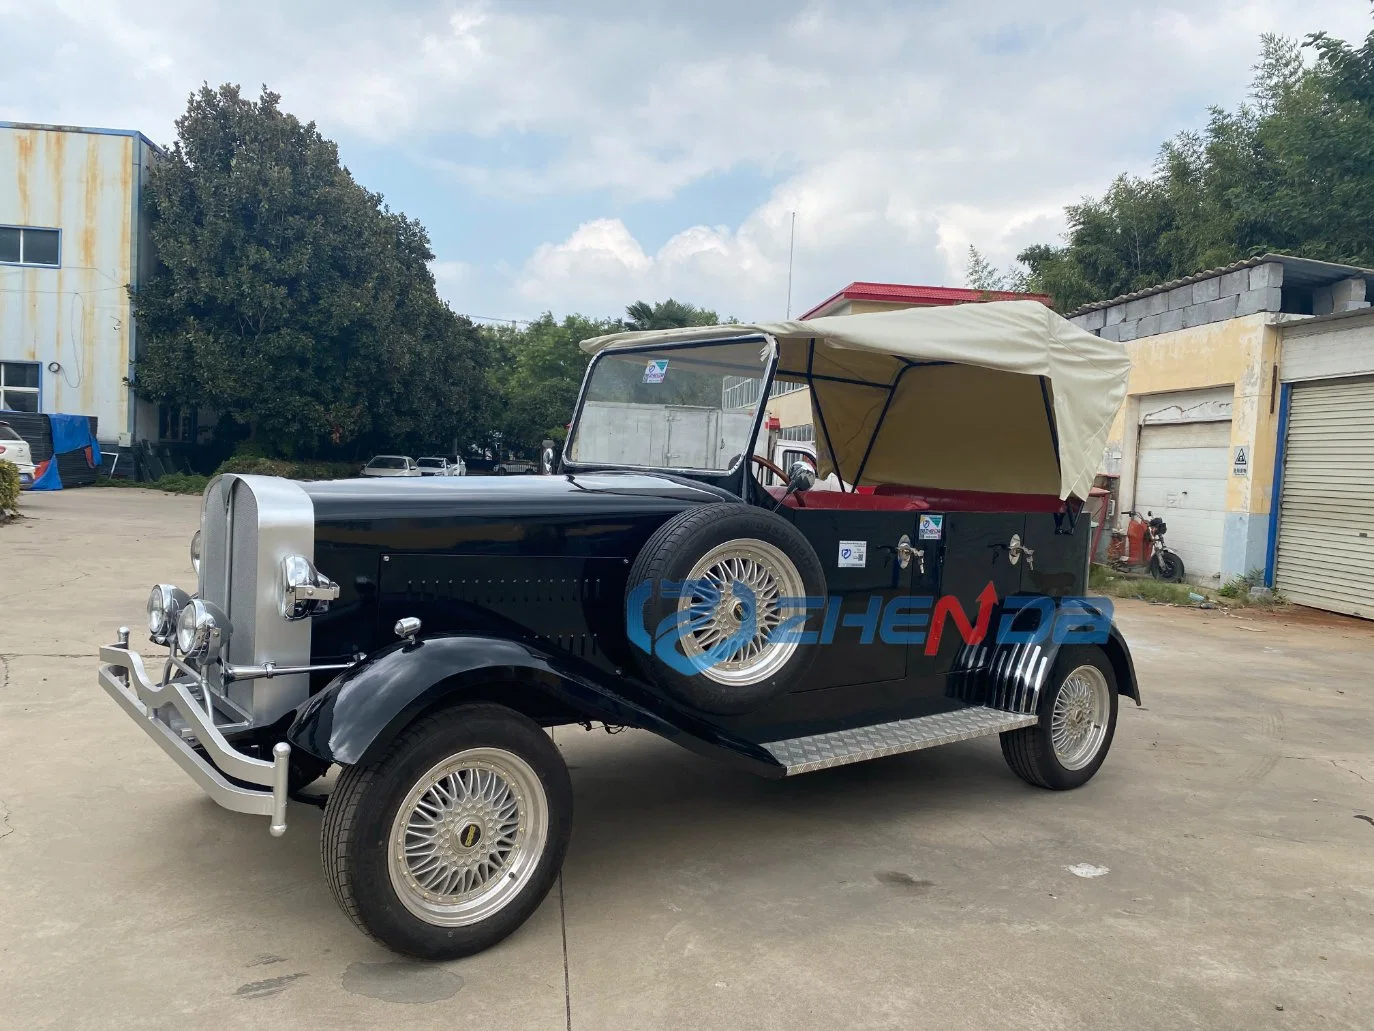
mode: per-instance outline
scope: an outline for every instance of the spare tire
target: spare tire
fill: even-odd
[[[738,714],[756,709],[804,675],[815,656],[814,632],[823,617],[825,577],[819,558],[805,537],[782,517],[763,509],[739,503],[717,503],[692,507],[671,518],[648,539],[631,569],[627,585],[627,624],[636,659],[647,678],[671,697],[695,709],[714,714]],[[819,599],[810,609],[785,599]],[[797,639],[808,630],[813,642]]]

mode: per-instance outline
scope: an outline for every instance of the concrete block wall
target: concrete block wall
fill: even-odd
[[[1077,325],[1104,338],[1123,342],[1223,321],[1260,312],[1280,312],[1282,298],[1283,266],[1278,263],[1268,263],[1216,276],[1079,315],[1070,320]],[[1318,304],[1326,303],[1328,312],[1367,306],[1364,296],[1364,279],[1351,279],[1319,292]]]
[[[1370,302],[1365,299],[1366,285],[1364,278],[1355,277],[1338,282],[1330,286],[1316,290],[1313,295],[1313,314],[1318,316],[1370,307]]]

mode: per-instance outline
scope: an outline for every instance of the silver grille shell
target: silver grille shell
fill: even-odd
[[[312,500],[298,483],[280,478],[226,474],[211,481],[202,497],[202,556],[198,581],[200,597],[224,610],[233,628],[224,660],[235,665],[259,665],[270,661],[279,666],[308,665],[310,658],[310,620],[286,621],[280,610],[283,586],[280,582],[282,559],[291,554],[314,556],[314,512]],[[272,723],[308,698],[308,676],[303,674],[223,684],[218,663],[206,671],[213,687],[251,717],[254,726]]]

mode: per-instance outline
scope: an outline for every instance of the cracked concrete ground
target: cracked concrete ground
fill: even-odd
[[[894,1028],[986,1029],[1371,1028],[1374,1012],[1374,625],[1324,616],[1250,617],[1122,604],[1118,618],[1135,651],[1147,707],[1123,706],[1114,751],[1095,781],[1071,794],[1031,790],[1006,770],[995,741],[982,740],[773,783],[732,773],[646,734],[556,733],[572,768],[578,813],[562,885],[518,934],[480,957],[435,966],[404,963],[362,938],[333,905],[318,866],[319,811],[295,806],[286,837],[270,839],[265,820],[226,813],[205,799],[95,685],[95,652],[121,622],[137,626],[153,582],[191,582],[186,552],[198,501],[140,491],[88,490],[24,497],[27,519],[0,531],[0,1028],[10,1028],[567,1028]]]

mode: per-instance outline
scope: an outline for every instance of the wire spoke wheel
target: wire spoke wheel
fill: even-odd
[[[470,925],[494,915],[518,896],[536,869],[548,835],[549,809],[543,786],[532,767],[516,754],[497,748],[473,748],[447,758],[420,777],[400,805],[393,820],[388,851],[388,873],[399,900],[414,915],[431,924],[450,927]]]
[[[1054,701],[1050,724],[1050,736],[1056,759],[1066,770],[1079,770],[1090,764],[1097,755],[1108,732],[1111,712],[1111,694],[1105,677],[1095,665],[1081,665],[1070,672],[1063,680]]]
[[[806,591],[800,572],[784,552],[769,543],[755,539],[735,539],[712,548],[697,561],[685,579],[692,585],[678,602],[678,613],[686,617],[681,640],[682,652],[697,665],[702,677],[726,686],[748,686],[766,679],[785,666],[798,647],[797,642],[773,640],[776,629],[798,610],[783,601],[805,597]]]

